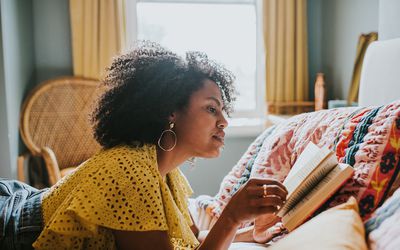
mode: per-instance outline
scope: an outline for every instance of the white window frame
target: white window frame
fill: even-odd
[[[265,129],[266,123],[266,89],[265,84],[266,80],[265,63],[265,54],[263,34],[262,6],[263,0],[192,0],[126,0],[126,36],[128,47],[137,39],[138,28],[137,27],[137,3],[142,2],[178,3],[206,3],[245,4],[254,3],[256,12],[256,84],[255,88],[256,108],[248,111],[236,111],[229,120],[230,124],[227,129],[227,136],[242,137],[255,136],[259,134]]]

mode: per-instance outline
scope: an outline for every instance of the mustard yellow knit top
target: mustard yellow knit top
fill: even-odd
[[[155,145],[145,145],[140,147],[120,146],[102,151],[80,165],[76,171],[61,180],[44,195],[42,204],[44,224],[44,228],[40,235],[33,245],[37,249],[117,249],[111,229],[133,231],[143,231],[156,230],[167,231],[171,241],[175,249],[195,249],[199,243],[190,229],[192,223],[188,209],[188,197],[193,193],[186,179],[178,168],[172,171],[163,179],[158,170]]]

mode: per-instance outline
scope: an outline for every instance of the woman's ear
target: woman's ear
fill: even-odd
[[[171,113],[168,119],[170,123],[173,122],[175,122],[177,118],[177,112],[176,111],[172,113]]]

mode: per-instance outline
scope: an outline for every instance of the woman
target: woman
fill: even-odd
[[[103,146],[103,150],[79,166],[75,172],[64,178],[43,194],[41,205],[44,226],[33,246],[38,249],[227,249],[234,238],[240,224],[262,214],[274,213],[285,200],[287,192],[281,183],[273,180],[251,180],[235,194],[216,223],[200,243],[196,238],[197,228],[193,225],[187,206],[187,199],[192,191],[185,178],[179,170],[179,166],[192,157],[217,157],[224,142],[224,130],[228,124],[223,113],[231,111],[234,91],[232,74],[199,52],[188,53],[184,59],[154,43],[144,42],[131,52],[115,58],[104,81],[109,88],[100,99],[92,117],[95,138]]]

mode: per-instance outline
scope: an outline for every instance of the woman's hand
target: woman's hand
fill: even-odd
[[[270,214],[276,212],[281,205],[282,207],[287,195],[287,189],[279,182],[272,179],[251,179],[235,193],[225,208],[214,226],[212,227],[207,236],[198,249],[228,249],[229,246],[234,238],[241,223],[252,220],[256,217],[263,214]]]
[[[276,180],[272,179],[261,179],[251,178],[248,182],[239,189],[233,196],[225,208],[223,213],[235,223],[239,224],[243,222],[249,221],[260,215],[266,215],[275,213],[284,203],[286,201],[287,191],[283,184]]]
[[[272,239],[275,236],[281,233],[284,229],[281,222],[281,218],[280,218],[274,214],[265,214],[257,217],[254,222],[253,239],[258,243],[266,243]]]

